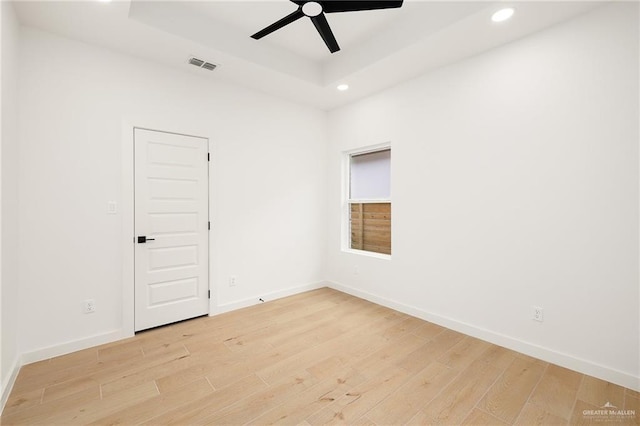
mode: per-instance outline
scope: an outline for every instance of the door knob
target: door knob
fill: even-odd
[[[137,242],[140,243],[146,243],[148,241],[152,241],[156,239],[154,238],[149,238],[145,236],[138,236],[137,238]]]

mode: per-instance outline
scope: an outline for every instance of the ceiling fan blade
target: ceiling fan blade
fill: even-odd
[[[402,6],[404,0],[345,0],[347,1],[339,0],[322,0],[324,1],[319,1],[325,13],[346,12],[356,11],[373,10],[394,8],[398,8]]]
[[[259,39],[287,25],[305,16],[300,6],[298,9],[285,17],[270,25],[256,33],[250,36],[255,39]]]
[[[340,48],[334,36],[326,18],[322,12],[319,15],[311,17],[310,18],[325,43],[331,52],[334,53],[340,50]]]
[[[310,1],[308,0],[289,0],[292,2],[300,6],[304,5],[307,1]]]

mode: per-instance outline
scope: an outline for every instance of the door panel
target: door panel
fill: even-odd
[[[137,331],[202,315],[209,312],[208,286],[208,140],[201,138],[140,129],[135,129],[134,141],[135,149],[135,327]],[[138,243],[137,236],[147,236],[146,243]]]
[[[172,268],[180,268],[190,266],[197,266],[198,260],[198,252],[196,244],[191,246],[174,247],[149,249],[149,270],[152,271],[164,270]]]
[[[183,300],[189,300],[198,296],[198,280],[196,276],[192,278],[175,280],[171,281],[151,284],[149,287],[149,306],[155,307]]]

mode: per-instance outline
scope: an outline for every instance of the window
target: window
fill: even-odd
[[[391,149],[387,146],[380,149],[359,152],[348,154],[349,179],[348,184],[348,198],[349,248],[352,249],[391,255],[391,207],[390,184],[390,169]]]

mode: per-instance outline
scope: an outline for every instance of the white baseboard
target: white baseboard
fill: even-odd
[[[334,289],[413,316],[459,332],[518,352],[554,364],[635,390],[640,392],[640,377],[567,354],[534,344],[450,318],[434,314],[409,305],[385,298],[335,282],[326,282],[327,286]]]
[[[220,314],[247,307],[263,303],[260,299],[261,299],[265,302],[290,296],[304,292],[330,286],[329,283],[324,281],[307,284],[300,286],[293,287],[266,294],[259,294],[254,297],[228,303],[212,307],[210,316],[214,316]]]
[[[21,354],[21,365],[24,365],[77,351],[99,345],[116,341],[130,336],[125,336],[121,329],[109,332],[92,336],[47,347]]]
[[[17,356],[11,368],[11,372],[6,382],[2,382],[2,392],[0,396],[0,413],[2,413],[7,402],[12,389],[14,385],[18,375],[21,365]]]
[[[72,352],[131,337],[122,330],[115,330],[113,331],[47,347],[21,354],[20,359],[20,365],[24,365],[58,356],[67,354]],[[328,286],[328,282],[320,282],[293,287],[262,295],[258,295],[253,298],[238,301],[222,305],[215,308],[210,315],[222,313],[261,303],[259,299],[262,298],[265,302]]]

